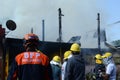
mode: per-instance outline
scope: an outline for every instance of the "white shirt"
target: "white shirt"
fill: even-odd
[[[110,76],[109,80],[116,80],[116,67],[114,63],[109,63],[106,67],[106,74],[110,75]]]
[[[62,75],[62,80],[64,80],[65,71],[66,67],[67,61],[64,61],[62,65],[62,70],[61,68],[62,73],[61,71]]]
[[[67,61],[64,61],[61,68],[62,80],[64,80],[65,71],[66,67]],[[72,55],[71,53],[68,57],[68,59],[72,57]]]

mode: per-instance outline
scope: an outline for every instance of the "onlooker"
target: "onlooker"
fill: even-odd
[[[7,80],[17,80],[17,77],[20,80],[53,80],[52,77],[52,71],[51,66],[49,60],[49,58],[44,54],[40,51],[40,52],[37,51],[39,43],[39,39],[37,35],[30,33],[31,34],[26,34],[24,37],[24,45],[23,43],[25,50],[26,48],[26,51],[21,53],[16,56],[11,66],[11,67]]]
[[[70,49],[72,52],[73,57],[72,55],[72,57],[68,59],[65,72],[65,80],[85,80],[85,62],[82,56],[81,57],[80,49],[80,45],[76,43],[73,43]]]
[[[66,51],[64,54],[64,58],[61,70],[62,72],[61,71],[62,75],[62,80],[64,80],[65,71],[66,67],[67,61],[71,56],[72,58],[72,54],[70,53],[73,53],[69,50],[70,51]]]
[[[54,56],[51,62],[50,63],[52,67],[53,76],[53,80],[61,80],[61,58],[58,56]]]
[[[104,80],[104,77],[101,75],[105,73],[105,66],[102,61],[102,56],[100,54],[96,54],[94,58],[95,60],[95,66],[94,70],[95,76],[95,80]]]
[[[103,74],[104,80],[116,80],[116,66],[113,60],[113,58],[112,53],[108,52],[107,52],[102,56],[103,58],[103,63],[104,63],[106,67],[106,71],[104,76]]]

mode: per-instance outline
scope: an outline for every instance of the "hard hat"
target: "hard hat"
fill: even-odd
[[[79,52],[80,50],[80,45],[76,43],[73,43],[71,46],[70,50],[72,51]]]
[[[61,60],[60,56],[54,56],[53,59],[53,61],[60,63],[61,61]]]
[[[32,33],[28,33],[30,34],[25,34],[24,39],[24,43],[23,44],[25,48],[29,47],[30,46],[38,46],[39,42],[39,39],[37,35]]]
[[[102,56],[100,54],[96,54],[95,57],[95,62],[98,64],[102,64],[103,63],[102,60]]]
[[[30,33],[29,34],[25,34],[24,39],[25,40],[39,40],[38,36],[36,34]]]
[[[112,57],[112,53],[108,52],[107,52],[101,57],[104,58]]]
[[[112,55],[112,53],[108,52],[107,52],[101,57],[103,58],[103,62],[104,64],[108,64],[112,62],[113,62]]]
[[[68,58],[72,52],[70,51],[66,51],[64,54],[64,59],[68,59]]]
[[[102,56],[100,54],[96,54],[95,57],[95,59],[102,59]]]

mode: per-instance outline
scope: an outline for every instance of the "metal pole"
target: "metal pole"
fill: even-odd
[[[33,28],[31,28],[31,33],[33,33]]]
[[[44,31],[45,25],[44,24],[44,20],[42,20],[42,41],[44,41],[44,34],[45,36]]]
[[[58,9],[59,15],[59,36],[60,48],[60,55],[62,59],[62,51],[61,47],[62,37],[62,18],[61,20],[62,17],[60,16],[63,16],[61,9],[61,8]]]
[[[61,8],[58,9],[59,13],[59,40],[60,44],[62,40],[62,33],[61,29],[62,31],[61,19]]]
[[[97,16],[98,14],[98,19],[97,17],[98,23],[98,49],[100,54],[101,54],[101,50],[100,37],[100,14],[98,12]]]

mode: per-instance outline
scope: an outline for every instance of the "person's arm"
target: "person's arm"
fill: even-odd
[[[103,75],[105,74],[101,75],[104,77],[104,80],[109,80],[110,75],[108,74]]]
[[[61,68],[61,66],[56,65],[58,68],[59,66],[57,73],[58,71],[57,75],[58,73],[58,79],[61,80],[62,80],[62,76],[61,71],[62,73]]]
[[[11,66],[10,71],[8,75],[7,80],[17,80],[17,62],[14,60]]]
[[[73,79],[72,74],[73,72],[72,71],[73,67],[72,69],[72,62],[69,60],[68,59],[66,66],[65,73],[64,80],[73,80],[72,77]]]
[[[103,76],[105,80],[109,80],[110,76],[111,72],[112,74],[113,66],[109,65],[106,67],[106,72],[103,74],[101,75]]]
[[[48,68],[48,75],[50,79],[51,80],[53,80],[53,77],[52,68],[50,64],[50,62],[47,68]]]

